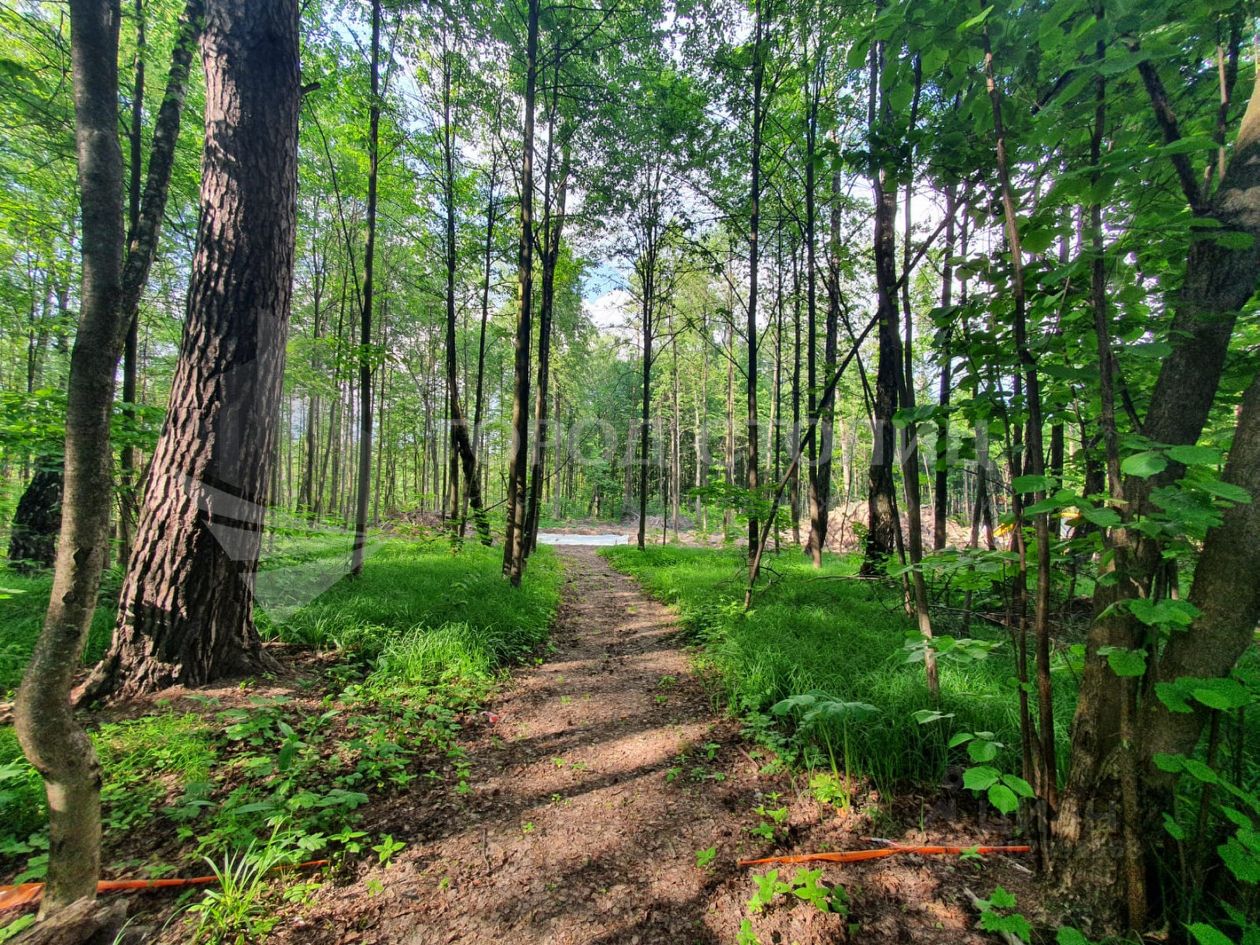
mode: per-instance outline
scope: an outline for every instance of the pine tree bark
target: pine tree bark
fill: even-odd
[[[222,676],[276,668],[263,651],[253,624],[253,586],[274,450],[294,264],[297,122],[299,95],[297,0],[208,0],[202,48],[206,79],[205,139],[198,234],[192,266],[185,329],[163,432],[155,449],[133,555],[124,581],[113,645],[87,685],[86,696],[124,698],[176,684],[197,685]]]
[[[72,80],[75,106],[75,137],[83,237],[79,326],[72,351],[67,396],[64,501],[53,583],[45,621],[17,695],[13,720],[23,751],[44,780],[49,812],[49,863],[40,913],[45,918],[77,901],[94,899],[100,866],[100,768],[93,744],[75,718],[69,696],[93,616],[108,544],[112,483],[112,456],[109,433],[116,371],[128,328],[121,309],[123,253],[123,160],[118,134],[118,50],[120,9],[116,0],[74,0],[70,3]]]

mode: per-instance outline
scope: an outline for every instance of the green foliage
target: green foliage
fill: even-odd
[[[620,546],[603,552],[615,566],[637,577],[651,593],[676,607],[689,634],[705,645],[700,660],[715,670],[729,702],[755,735],[790,750],[812,765],[827,765],[829,746],[838,754],[843,746],[853,774],[874,776],[885,783],[939,780],[951,758],[946,733],[917,723],[914,714],[930,701],[920,666],[907,664],[902,643],[908,633],[920,639],[902,612],[895,594],[873,589],[868,583],[843,580],[857,568],[853,559],[827,559],[821,574],[790,552],[773,560],[777,579],[759,595],[754,609],[745,615],[742,605],[744,569],[737,553],[701,549],[652,547],[645,551]],[[939,711],[952,716],[957,728],[991,733],[1005,746],[1019,741],[1015,700],[1008,683],[1014,672],[1005,636],[988,635],[958,644],[958,657],[940,661],[942,697]],[[1063,732],[1071,706],[1070,678],[1056,676],[1057,710],[1062,714]],[[1002,748],[1003,768],[1018,763],[1013,752]],[[965,658],[966,652],[993,651],[985,658]]]
[[[980,927],[988,932],[1009,934],[1026,943],[1031,941],[1032,929],[1027,919],[1015,911],[1016,897],[998,885],[994,890],[989,899],[980,899],[978,905],[980,912]]]
[[[299,696],[244,695],[241,706],[216,710],[215,700],[195,697],[204,711],[161,710],[139,718],[102,724],[93,735],[102,762],[105,848],[115,839],[158,822],[180,842],[186,859],[203,855],[227,859],[220,868],[240,878],[228,903],[206,907],[234,915],[239,926],[263,884],[252,864],[277,844],[303,859],[315,854],[356,855],[368,848],[385,864],[403,847],[388,834],[372,843],[356,825],[371,799],[404,789],[419,776],[417,762],[422,755],[444,755],[455,793],[468,792],[469,763],[457,740],[463,716],[485,696],[509,661],[523,657],[545,638],[559,594],[560,570],[554,555],[544,548],[534,557],[524,586],[513,590],[500,578],[498,556],[470,544],[455,557],[445,542],[396,542],[369,559],[360,578],[341,582],[270,633],[337,649],[341,656],[313,686],[318,708]],[[0,864],[21,869],[20,879],[39,879],[47,862],[42,783],[22,756],[11,727],[0,729]],[[34,592],[0,602],[0,607],[44,607]],[[179,865],[136,863],[152,875]]]

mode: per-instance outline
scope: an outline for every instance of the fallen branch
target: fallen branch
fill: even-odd
[[[875,849],[769,857],[737,861],[740,867],[770,864],[797,864],[813,862],[849,863],[883,858],[900,854],[935,855],[961,855],[965,853],[973,853],[979,855],[1029,853],[1032,847],[1026,845],[1004,846],[981,846],[967,847],[952,845],[908,845],[889,842],[888,846]]]
[[[97,886],[97,895],[118,892],[181,888],[204,885],[212,885],[220,881],[217,875],[195,877],[142,880],[126,880],[100,881]],[[41,882],[32,882],[13,886],[0,886],[0,912],[38,902],[42,896],[45,884]],[[319,868],[328,865],[329,860],[314,860],[292,866],[282,865],[273,868],[270,872]]]

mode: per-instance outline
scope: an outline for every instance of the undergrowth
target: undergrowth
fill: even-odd
[[[156,877],[193,868],[205,857],[229,869],[255,860],[258,850],[284,849],[287,860],[368,855],[384,842],[359,829],[362,809],[375,798],[404,790],[419,779],[458,793],[467,793],[469,766],[457,739],[464,719],[489,694],[507,663],[523,657],[545,640],[559,596],[560,566],[550,549],[538,549],[522,588],[514,589],[501,577],[499,552],[469,543],[455,554],[446,538],[387,542],[368,559],[359,578],[342,580],[298,611],[259,615],[260,630],[270,638],[326,653],[295,684],[277,687],[265,680],[243,680],[237,689],[191,695],[142,717],[101,724],[91,733],[102,762],[105,873]],[[41,878],[46,865],[45,809],[41,781],[23,758],[11,727],[0,728],[0,874],[23,881]],[[20,627],[35,626],[47,602],[48,581],[37,579],[17,588],[24,591],[3,602]],[[89,647],[89,659],[105,648],[109,624],[97,616],[105,635]],[[15,585],[6,572],[0,586]],[[309,558],[328,556],[325,546]],[[389,838],[391,852],[402,844]]]
[[[616,567],[634,576],[655,596],[675,607],[693,641],[703,644],[698,660],[715,675],[728,703],[754,733],[810,765],[868,777],[886,790],[900,783],[940,781],[948,765],[965,761],[965,754],[946,743],[955,731],[990,731],[1004,747],[998,760],[1006,770],[1018,770],[1018,715],[1008,637],[976,626],[973,633],[999,644],[986,659],[940,658],[941,702],[934,704],[925,684],[922,663],[908,661],[907,637],[915,626],[901,611],[899,594],[885,584],[845,579],[856,572],[857,559],[828,557],[819,572],[793,551],[768,560],[768,582],[760,589],[750,612],[742,611],[747,559],[736,551],[656,546],[643,551],[623,545],[602,551]],[[815,719],[805,730],[793,723],[797,715],[771,713],[782,700],[811,693],[832,705],[864,709]],[[1073,705],[1075,683],[1068,672],[1056,674],[1056,711],[1066,732]],[[929,707],[951,717],[926,726],[914,714]]]

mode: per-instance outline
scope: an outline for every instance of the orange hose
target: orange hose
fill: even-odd
[[[737,861],[740,867],[770,864],[796,864],[812,862],[849,863],[882,858],[905,853],[925,855],[960,855],[965,852],[972,852],[982,855],[1005,853],[1028,853],[1032,849],[1027,845],[1005,846],[986,846],[968,847],[944,845],[913,845],[893,844],[885,848],[850,851],[769,857]]]
[[[97,895],[115,892],[179,888],[202,885],[210,885],[219,881],[216,875],[194,877],[141,880],[126,880],[100,881],[97,886]],[[0,912],[38,902],[42,895],[45,883],[34,882],[13,886],[0,886]],[[327,865],[329,861],[325,859],[305,862],[292,867],[282,866],[275,867],[272,871],[288,869],[311,869]]]

